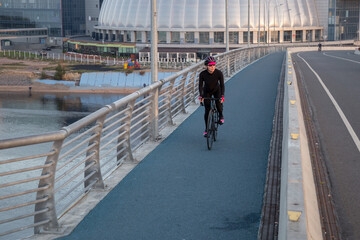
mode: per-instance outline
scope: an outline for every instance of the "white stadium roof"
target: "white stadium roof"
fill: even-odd
[[[158,26],[159,31],[194,31],[225,29],[225,0],[221,1],[217,0],[157,0]],[[256,29],[259,27],[294,28],[319,27],[319,22],[316,10],[315,0],[260,0],[260,10],[259,7],[259,0],[250,0],[250,28]],[[151,27],[150,10],[151,12],[151,0],[105,0],[100,13],[98,29],[126,30],[149,31]],[[248,26],[248,0],[228,0],[229,8],[229,24],[230,30],[239,29],[246,29]]]

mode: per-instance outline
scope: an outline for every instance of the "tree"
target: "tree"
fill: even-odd
[[[58,65],[55,70],[56,70],[54,77],[55,80],[62,80],[65,74],[66,73],[65,68],[63,65],[59,64]]]

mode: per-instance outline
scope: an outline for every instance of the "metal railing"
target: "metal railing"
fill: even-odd
[[[198,76],[203,69],[203,61],[181,71],[167,78],[152,84],[111,104],[107,105],[74,123],[54,132],[12,139],[0,140],[0,238],[14,239],[39,233],[55,233],[59,231],[59,219],[63,214],[92,189],[104,189],[105,179],[126,161],[136,161],[132,155],[141,145],[153,137],[152,127],[156,120],[160,130],[172,123],[175,116],[185,111],[186,107],[195,102],[198,96]],[[229,77],[254,61],[268,54],[282,49],[282,47],[264,47],[237,49],[215,56],[217,60],[217,68],[223,71],[225,76]],[[152,102],[157,89],[159,94],[158,107],[158,119],[153,118]]]
[[[8,50],[2,50],[0,53],[0,57],[6,57],[16,59],[31,60],[50,61],[48,60],[54,61],[75,62],[83,64],[93,64],[118,65],[122,66],[126,63],[128,59],[116,58],[107,56],[93,55],[72,52],[62,53],[57,52],[37,51],[30,51]],[[190,61],[182,60],[169,58],[169,59],[164,58],[160,58],[158,64],[159,68],[170,69],[183,69],[191,65],[193,63]],[[143,67],[149,67],[151,63],[149,58],[142,57],[137,61]]]

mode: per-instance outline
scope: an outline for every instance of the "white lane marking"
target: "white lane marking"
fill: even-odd
[[[359,152],[360,152],[360,141],[358,137],[347,119],[345,115],[338,104],[335,99],[330,92],[322,80],[319,76],[314,70],[298,53],[297,56],[303,60],[309,68],[315,75],[325,91],[335,107],[344,123],[354,142],[357,147]]]
[[[340,57],[329,55],[325,53],[322,54],[329,57],[331,57],[336,58],[348,61],[360,64],[360,62],[353,60],[348,59]]]

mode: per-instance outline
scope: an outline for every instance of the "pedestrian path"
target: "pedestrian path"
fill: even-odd
[[[203,108],[199,108],[188,118],[132,171],[90,212],[71,234],[60,239],[124,239],[128,240],[151,239],[163,240],[176,239],[215,239],[257,239],[258,230],[260,221],[268,158],[278,84],[284,53],[276,53],[265,57],[249,66],[230,79],[226,84],[224,109],[225,123],[219,130],[218,141],[215,142],[211,151],[207,150],[206,141],[202,135],[204,129]]]

